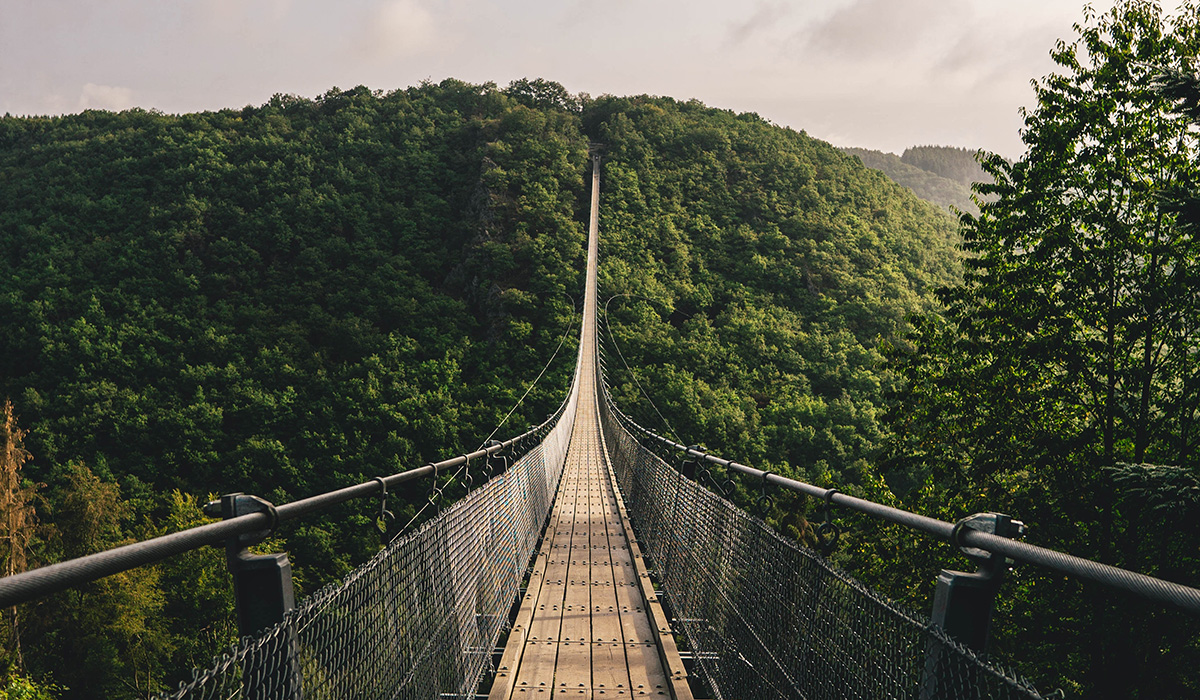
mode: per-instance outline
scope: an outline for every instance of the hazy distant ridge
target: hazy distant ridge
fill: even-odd
[[[858,148],[842,148],[844,152],[858,157],[865,166],[882,171],[889,178],[913,191],[918,197],[935,204],[950,212],[952,208],[974,214],[979,212],[971,198],[970,183],[984,180],[988,177],[975,159],[975,151],[964,148],[941,146],[918,146],[906,149],[901,156],[874,150]]]

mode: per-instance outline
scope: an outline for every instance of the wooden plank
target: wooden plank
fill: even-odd
[[[559,640],[561,624],[561,613],[566,586],[558,582],[543,584],[542,591],[531,622],[528,629],[528,637],[529,641],[546,642],[555,642]]]
[[[630,676],[631,690],[634,698],[655,698],[668,697],[670,693],[669,683],[659,661],[658,650],[654,644],[626,644],[624,647]]]
[[[654,643],[647,645],[640,644],[626,645],[626,654],[636,698],[639,682],[638,673],[644,670],[646,674],[643,684],[649,697],[658,696],[661,684],[666,691],[664,695],[680,700],[693,700],[685,669],[680,658],[666,617],[657,599],[638,545],[630,540],[627,547],[637,585],[630,585],[619,587],[641,593],[643,610],[648,611],[647,620]],[[632,533],[622,498],[614,488],[613,493],[626,533]],[[633,623],[632,633],[639,638],[644,638],[646,627],[637,623],[639,616],[634,615],[628,621]],[[658,664],[653,664],[644,656],[647,648],[654,650],[658,658]],[[608,464],[608,482],[615,485],[615,475]],[[626,604],[633,604],[633,599],[626,598]],[[630,628],[626,627],[623,631],[629,634]],[[650,695],[651,685],[654,692]]]
[[[577,490],[564,482],[560,487],[543,543],[540,570],[536,572],[541,580],[535,592],[531,589],[526,598],[526,603],[532,602],[526,629],[522,630],[523,640],[511,640],[502,658],[502,670],[512,675],[506,677],[509,695],[499,695],[503,690],[494,687],[489,700],[518,697],[548,696],[552,693],[554,668],[558,649],[556,643],[559,631],[559,611],[564,596],[567,568],[563,562],[564,542],[569,548],[570,530],[564,535],[564,525],[569,527]],[[519,650],[519,658],[513,663],[511,652],[515,645]]]
[[[620,617],[622,633],[622,642],[627,643],[655,643],[655,637],[650,618],[641,595],[634,586],[621,586],[616,589],[620,607]]]
[[[594,697],[629,697],[630,677],[623,643],[593,643],[591,647],[592,655],[592,688]]]
[[[568,697],[575,697],[582,691],[589,694],[592,686],[592,668],[591,643],[584,641],[560,642],[560,645],[555,669],[554,680],[555,696],[561,695],[565,690]]]
[[[590,587],[588,581],[572,581],[566,588],[566,594],[564,603],[561,613],[561,622],[560,641],[591,642]]]
[[[509,635],[501,660],[497,667],[495,677],[489,695],[489,700],[506,700],[511,697],[513,684],[516,679],[516,670],[520,662],[525,644],[525,631],[524,627],[515,626]]]
[[[489,696],[489,700],[507,700],[513,696],[514,686],[523,660],[530,631],[544,583],[547,565],[553,551],[553,534],[560,516],[560,508],[552,509],[542,542],[532,564],[530,578],[522,602],[505,646]],[[522,690],[522,696],[529,695],[527,688]],[[559,496],[562,501],[563,490],[560,486]],[[546,688],[544,694],[548,695],[552,688]]]
[[[622,641],[621,612],[615,587],[611,585],[612,567],[607,562],[603,565],[593,565],[593,580],[598,584],[607,576],[609,585],[594,585],[591,592],[591,611],[592,621],[591,642],[617,643]]]
[[[540,642],[530,641],[525,644],[520,667],[516,680],[513,685],[514,697],[523,689],[526,693],[531,689],[538,689],[548,691],[553,691],[554,672],[559,650],[558,644],[554,642]]]
[[[612,643],[621,641],[621,629],[619,605],[616,593],[612,584],[613,580],[612,552],[609,547],[610,539],[607,535],[601,538],[592,537],[595,544],[592,557],[591,576],[593,582],[591,608],[593,619],[591,641]],[[606,515],[602,514],[597,517],[606,519]]]

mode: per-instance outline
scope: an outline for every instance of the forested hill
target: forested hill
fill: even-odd
[[[566,347],[537,390],[500,431],[507,438],[549,414],[565,395],[578,328],[571,297],[582,287],[584,173],[587,144],[578,115],[561,109],[532,109],[492,88],[451,81],[385,94],[333,90],[315,100],[280,97],[261,107],[177,116],[138,111],[0,120],[0,398],[11,397],[32,459],[23,470],[41,488],[40,522],[29,563],[42,564],[195,523],[207,494],[243,491],[280,503],[408,468],[478,447],[535,377],[568,329]],[[24,661],[35,677],[50,672],[77,697],[140,697],[186,675],[232,641],[231,604],[222,557],[215,550],[122,577],[39,606],[23,624]],[[361,504],[281,533],[303,591],[311,592],[377,550],[379,539]],[[392,500],[401,525],[413,512]]]
[[[873,478],[867,462],[884,437],[878,414],[891,379],[881,371],[880,344],[904,329],[906,313],[932,308],[932,290],[959,277],[954,225],[934,207],[829,145],[758,118],[665,98],[574,97],[552,82],[520,81],[505,89],[447,81],[386,93],[335,89],[315,100],[279,96],[261,107],[177,116],[141,111],[0,119],[0,396],[11,397],[31,458],[23,473],[41,488],[30,563],[41,564],[198,521],[197,501],[214,492],[247,491],[279,503],[473,448],[496,426],[571,327],[582,282],[588,141],[604,143],[601,294],[632,293],[611,303],[613,332],[638,379],[681,437],[776,471],[818,478]],[[208,560],[172,565],[39,606],[24,624],[24,659],[34,677],[53,669],[75,696],[131,697],[162,686],[230,640],[229,603],[217,553]],[[365,517],[353,510],[281,534],[307,591],[339,574],[378,546]],[[558,361],[500,434],[510,436],[549,413],[565,393],[576,338],[572,328]],[[608,363],[621,405],[654,428],[664,428],[630,374]]]
[[[577,116],[560,111],[530,109],[494,90],[448,82],[380,96],[362,88],[310,100],[282,97],[258,108],[176,116],[134,111],[115,114],[94,111],[57,119],[6,119],[0,122],[0,248],[7,270],[0,294],[3,317],[0,391],[17,401],[39,479],[50,480],[67,462],[80,461],[104,477],[200,491],[237,487],[286,498],[420,462],[485,436],[554,349],[571,315],[583,236],[579,213],[586,147]],[[518,423],[547,414],[560,397],[557,391],[539,397]],[[563,387],[568,368],[560,367],[547,384]]]
[[[613,336],[637,381],[615,360],[608,365],[617,400],[646,425],[675,434],[683,443],[706,441],[709,449],[779,472],[846,484],[874,474],[868,462],[884,437],[878,414],[892,377],[882,370],[881,344],[904,330],[906,314],[933,309],[933,290],[957,279],[959,271],[954,224],[933,206],[826,143],[797,132],[768,125],[754,115],[730,113],[665,99],[600,99],[583,113],[588,133],[607,146],[601,210],[601,295],[631,294],[610,304]],[[662,419],[641,393],[638,384],[663,414]]]
[[[910,189],[919,197],[952,211],[978,214],[978,208],[972,199],[972,185],[977,182],[991,183],[992,179],[976,160],[975,152],[968,149],[944,146],[918,146],[907,149],[900,155],[862,148],[842,148],[844,152],[857,157],[868,167],[882,171],[891,179]]]

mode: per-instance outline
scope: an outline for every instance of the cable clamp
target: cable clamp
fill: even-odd
[[[763,512],[765,517],[774,506],[774,501],[772,497],[767,494],[767,485],[768,487],[767,477],[774,473],[770,471],[764,471],[761,476],[760,489],[760,494],[757,500],[757,505]]]
[[[978,562],[985,562],[990,561],[1000,556],[982,549],[968,546],[963,541],[964,530],[970,529],[1011,539],[1023,537],[1028,530],[1022,521],[1014,520],[1006,514],[991,512],[973,514],[956,522],[951,532],[950,543],[957,548],[965,555]]]
[[[440,506],[438,502],[440,500],[442,492],[438,485],[437,479],[439,470],[437,463],[430,463],[424,466],[432,467],[433,471],[431,485],[427,497],[428,503],[434,507],[436,511],[440,512]]]
[[[272,535],[278,524],[278,515],[274,505],[262,498],[238,492],[221,496],[220,500],[207,503],[202,510],[209,517],[219,517],[226,520],[257,513],[266,513],[269,517],[269,523],[266,528],[237,536],[236,540],[239,547],[248,547],[260,543]]]
[[[503,473],[508,469],[509,463],[509,459],[507,455],[503,454],[503,443],[494,439],[485,443],[485,448],[498,447],[495,451],[489,452],[485,459],[485,465],[484,469],[485,479],[490,481],[494,476]]]

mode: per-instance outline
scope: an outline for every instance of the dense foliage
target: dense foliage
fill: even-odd
[[[1199,540],[1188,523],[1200,509],[1200,383],[1200,245],[1190,220],[1177,218],[1179,193],[1200,179],[1200,138],[1193,124],[1155,84],[1164,73],[1189,70],[1200,51],[1200,13],[1188,2],[1175,19],[1163,18],[1157,4],[1128,0],[1104,15],[1089,11],[1075,41],[1062,43],[1051,53],[1060,71],[1036,83],[1037,106],[1026,114],[1025,158],[1011,164],[994,155],[983,162],[996,183],[978,189],[997,198],[962,220],[968,259],[964,285],[944,290],[945,320],[933,314],[921,321],[914,345],[896,354],[896,365],[907,380],[888,416],[894,438],[885,467],[889,483],[919,509],[952,519],[980,509],[1010,512],[1033,524],[1036,543],[1193,585],[1200,579]],[[1087,697],[1185,697],[1200,693],[1194,673],[1200,654],[1195,622],[1165,608],[1023,567],[1002,597],[1005,607],[997,642],[1006,659],[1028,660],[1022,669],[1045,687]],[[910,560],[930,559],[927,549],[895,543]],[[877,574],[897,581],[894,568],[881,562]]]
[[[702,440],[718,453],[779,472],[822,482],[874,484],[870,459],[885,437],[878,415],[891,378],[881,371],[880,343],[905,330],[905,315],[932,308],[934,288],[957,280],[956,234],[948,217],[851,157],[804,134],[772,127],[760,119],[667,99],[602,98],[584,112],[585,127],[606,149],[605,177],[601,191],[601,298],[623,294],[608,303],[612,334],[609,371],[617,401],[647,426],[667,430],[686,443]],[[793,511],[786,525],[802,528]],[[633,372],[624,371],[618,351]]]
[[[953,181],[969,189],[977,182],[991,183],[992,178],[976,157],[978,152],[966,148],[928,145],[907,148],[899,157],[902,162]]]
[[[890,380],[879,372],[879,343],[905,328],[905,314],[931,308],[933,289],[957,278],[951,221],[911,194],[827,145],[760,119],[666,99],[573,97],[553,82],[522,80],[504,90],[449,81],[386,94],[335,90],[314,101],[282,96],[259,108],[175,116],[139,111],[0,121],[0,252],[11,274],[0,281],[0,393],[12,397],[23,426],[24,501],[36,489],[40,526],[27,550],[30,565],[38,565],[199,523],[198,504],[208,493],[240,489],[282,502],[474,447],[497,423],[575,319],[572,303],[580,288],[588,140],[605,143],[602,282],[607,293],[639,294],[615,304],[613,326],[622,349],[675,428],[745,460],[816,478],[873,481],[866,459],[883,439],[878,413]],[[170,683],[232,638],[229,593],[219,554],[208,550],[120,576],[22,608],[20,642],[8,643],[9,664],[71,688],[73,696],[133,697]],[[354,508],[286,531],[271,546],[290,550],[304,589],[329,581],[376,547],[367,516]],[[561,361],[510,424],[511,432],[550,411],[563,394],[570,360]],[[613,380],[619,397],[647,423],[659,427],[628,373]],[[803,519],[780,508],[775,515],[801,535]]]
[[[587,141],[569,104],[554,104],[552,84],[524,82],[505,91],[449,81],[386,94],[334,90],[314,101],[282,96],[259,108],[175,116],[139,111],[0,121],[0,378],[0,395],[13,397],[32,461],[24,465],[25,478],[41,485],[43,529],[31,546],[30,565],[39,565],[197,523],[197,502],[213,492],[247,491],[280,503],[475,448],[499,422],[577,318],[570,297],[581,285],[583,179]],[[109,579],[32,605],[22,618],[25,666],[36,676],[50,675],[82,697],[142,696],[207,659],[231,638],[228,585],[219,553],[210,551]],[[375,550],[378,541],[362,503],[322,522],[306,522],[284,533],[302,588],[311,591]],[[562,359],[504,429],[509,435],[546,416],[561,399],[571,370],[571,333]]]

